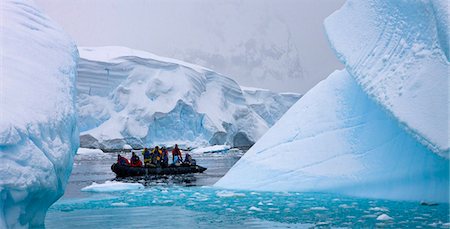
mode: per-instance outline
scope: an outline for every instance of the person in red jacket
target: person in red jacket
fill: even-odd
[[[132,156],[130,162],[131,160],[131,166],[134,167],[142,167],[142,162],[139,157],[134,153],[136,152],[132,152]]]
[[[118,153],[117,164],[122,165],[128,165],[129,167],[130,163],[128,159],[124,157],[119,154]]]
[[[181,150],[179,149],[177,144],[175,144],[175,148],[172,150],[172,154],[173,164],[176,164],[178,162],[182,162],[183,159],[182,158]]]

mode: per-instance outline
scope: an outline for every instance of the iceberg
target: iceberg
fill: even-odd
[[[247,103],[246,97],[237,83],[230,79],[211,70],[181,61],[157,56],[153,54],[123,47],[80,47],[80,58],[77,87],[78,91],[79,125],[82,132],[80,138],[82,148],[120,149],[126,144],[136,148],[159,144],[172,145],[176,143],[193,147],[205,145],[227,145],[239,147],[251,146],[267,131],[272,122],[276,117],[271,117],[268,121]],[[279,110],[287,110],[295,101],[295,94],[284,96],[279,96],[278,106]],[[274,101],[271,110],[278,105]]]
[[[373,0],[368,2],[348,1],[341,9],[334,13],[325,20],[325,25],[330,42],[340,60],[345,64],[347,70],[369,96],[389,113],[397,118],[399,122],[420,141],[435,152],[449,159],[449,132],[448,110],[450,101],[448,96],[449,86],[449,54],[448,41],[449,27],[448,0],[402,2],[378,1]]]
[[[72,168],[73,158],[79,145],[75,99],[75,83],[78,54],[75,44],[61,29],[45,15],[30,1],[5,0],[0,5],[0,14],[2,19],[0,25],[0,37],[1,41],[0,50],[0,158],[0,228],[25,228],[43,225],[46,212],[50,205],[63,195]]]
[[[113,192],[126,191],[131,190],[144,189],[144,185],[143,185],[139,183],[128,183],[113,181],[105,181],[105,183],[101,184],[94,182],[92,184],[81,189],[81,191],[86,192],[100,192],[98,193],[105,192]]]
[[[204,147],[194,149],[190,152],[193,154],[207,153],[224,152],[228,151],[231,147],[227,145],[216,145],[212,146]]]
[[[448,45],[442,44],[443,36],[447,36],[448,22],[442,14],[448,8],[441,8],[446,3],[435,1],[349,1],[327,19],[325,23],[330,42],[347,69],[335,72],[304,95],[231,169],[215,186],[227,188],[272,191],[297,191],[330,192],[363,197],[402,200],[449,202],[448,115],[449,104],[448,95]]]

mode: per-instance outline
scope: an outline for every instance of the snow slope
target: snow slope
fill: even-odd
[[[247,102],[251,108],[271,126],[280,119],[283,114],[296,102],[300,99],[301,95],[296,93],[278,93],[265,89],[246,87],[241,86],[244,96]]]
[[[209,144],[226,144],[236,146],[250,146],[266,132],[270,123],[261,118],[246,102],[246,98],[238,85],[232,80],[208,69],[176,60],[159,57],[149,53],[122,47],[86,47],[80,49],[80,55],[79,74],[77,86],[79,94],[78,103],[80,116],[79,125],[82,131],[81,142],[82,147],[93,147],[107,149],[122,148],[125,143],[135,147],[140,147],[158,144],[166,144],[170,145],[176,143],[194,146]],[[280,110],[288,110],[283,106],[288,106],[294,102],[290,96],[286,101],[280,104]]]
[[[28,1],[4,0],[0,5],[1,24],[0,31],[1,44],[0,53],[0,162],[0,228],[24,228],[43,225],[47,208],[63,194],[72,167],[73,157],[77,151],[79,134],[76,124],[75,89],[76,66],[78,57],[78,53],[75,44],[61,29],[46,16],[38,10],[34,4]]]
[[[447,21],[436,21],[445,18],[438,12],[443,12],[437,1],[350,1],[326,20],[326,27],[338,56],[346,65],[346,70],[337,71],[308,92],[246,153],[224,177],[215,184],[219,187],[275,191],[309,191],[332,192],[365,197],[405,200],[422,200],[442,202],[449,202],[449,174],[447,122],[448,102],[448,47],[440,43],[442,24],[448,25]]]

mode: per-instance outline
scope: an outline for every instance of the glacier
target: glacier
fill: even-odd
[[[0,36],[1,40],[0,53],[0,162],[0,228],[24,228],[35,227],[43,225],[46,212],[50,205],[63,195],[72,167],[73,159],[79,144],[79,134],[77,126],[75,81],[78,52],[74,42],[52,21],[44,14],[31,1],[5,0],[0,3],[0,14],[2,19],[0,25]]]
[[[449,104],[448,91],[448,20],[447,3],[443,1],[350,1],[324,21],[329,40],[338,57],[345,65],[345,69],[333,73],[303,96],[214,186],[228,188],[273,191],[297,191],[330,192],[363,197],[402,200],[449,202],[448,115]]]
[[[81,132],[81,147],[107,149],[121,149],[125,144],[137,148],[159,144],[172,145],[176,143],[187,146],[216,145],[225,144],[240,147],[250,146],[264,134],[276,119],[280,117],[279,113],[272,116],[266,114],[271,111],[284,112],[301,96],[293,93],[279,94],[270,92],[262,93],[275,97],[266,107],[253,95],[247,95],[235,81],[211,70],[177,60],[157,56],[153,54],[124,47],[111,46],[109,47],[79,47],[80,57],[77,86],[78,95],[79,124]],[[252,98],[252,103],[246,102]]]

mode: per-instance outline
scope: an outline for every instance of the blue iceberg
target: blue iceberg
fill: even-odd
[[[343,7],[326,19],[325,24],[330,42],[347,69],[335,72],[304,95],[236,164],[216,185],[224,188],[276,191],[298,191],[331,192],[364,197],[404,200],[419,200],[443,202],[449,202],[449,159],[448,112],[449,106],[448,89],[448,30],[447,3],[443,1],[347,1]]]
[[[0,24],[0,37],[1,41],[0,52],[0,171],[0,228],[25,228],[43,225],[47,210],[57,199],[63,195],[72,167],[73,159],[78,147],[78,129],[76,123],[75,92],[75,82],[78,51],[73,41],[53,22],[45,15],[39,11],[35,5],[28,1],[7,0],[0,3],[0,14],[3,20]]]

